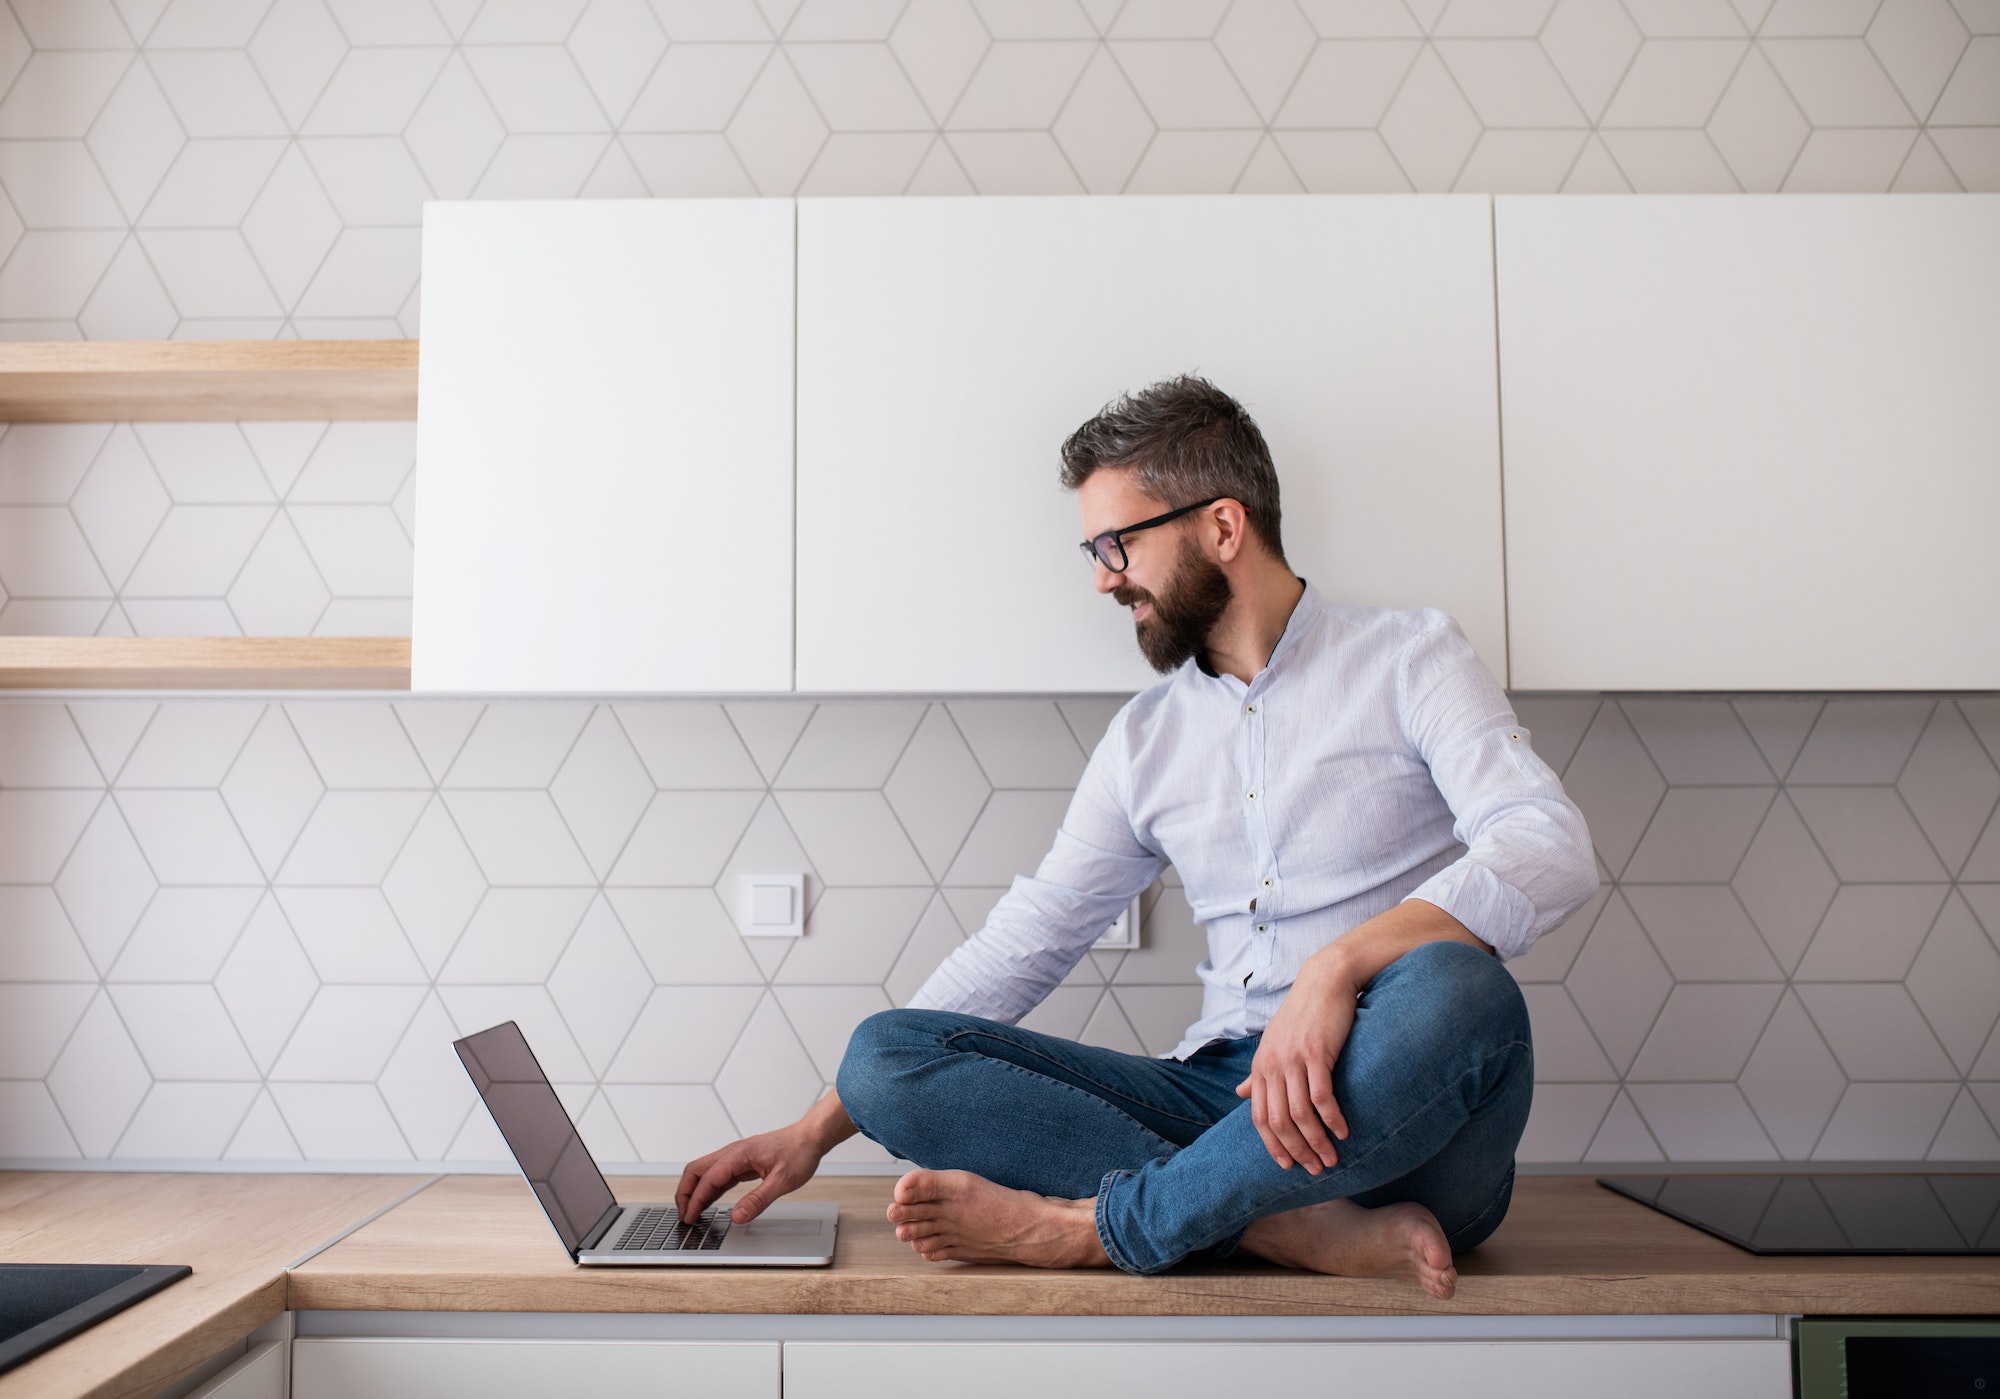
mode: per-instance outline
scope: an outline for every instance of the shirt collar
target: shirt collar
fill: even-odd
[[[1300,578],[1305,587],[1265,665],[1252,683],[1274,669],[1282,658],[1312,626],[1325,609],[1325,602],[1308,580]],[[1210,666],[1205,650],[1197,652],[1192,662],[1201,674],[1211,679],[1224,678]]]

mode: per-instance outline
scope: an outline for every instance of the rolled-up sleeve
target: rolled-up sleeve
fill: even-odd
[[[1439,620],[1412,639],[1399,674],[1399,700],[1406,735],[1428,765],[1435,784],[1454,815],[1453,834],[1467,852],[1406,895],[1442,907],[1505,959],[1515,957],[1582,905],[1597,889],[1597,873],[1585,818],[1563,791],[1558,777],[1532,749],[1529,731],[1517,723],[1504,692],[1451,618],[1435,613]]]
[[[1050,849],[1033,876],[1017,876],[980,929],[950,954],[917,991],[909,1005],[975,1015],[1012,1024],[1033,1009],[1057,986],[1128,903],[1151,883],[1167,863],[1163,856],[1146,848],[1133,833],[1124,798],[1122,726],[1115,722],[1095,750]]]

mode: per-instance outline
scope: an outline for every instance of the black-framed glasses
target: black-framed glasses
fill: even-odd
[[[1078,546],[1087,560],[1100,563],[1111,573],[1124,573],[1130,563],[1122,540],[1124,536],[1165,524],[1227,497],[1212,497],[1128,526],[1098,534]]]

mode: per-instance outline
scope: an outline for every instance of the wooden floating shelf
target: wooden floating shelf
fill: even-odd
[[[231,637],[203,638],[35,637],[0,637],[0,689],[324,689],[409,690],[412,642],[401,637]]]
[[[0,342],[0,422],[302,420],[415,420],[417,407],[418,343],[415,339],[239,342]]]

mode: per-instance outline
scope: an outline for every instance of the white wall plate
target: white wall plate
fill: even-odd
[[[1092,945],[1092,950],[1105,951],[1132,950],[1139,948],[1142,921],[1140,900],[1135,898],[1112,924],[1108,930]]]
[[[737,920],[740,933],[747,937],[799,937],[803,935],[805,922],[805,899],[804,876],[800,873],[762,874],[745,873],[739,876]]]

